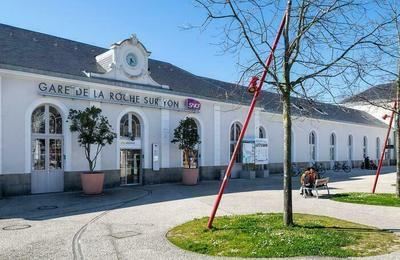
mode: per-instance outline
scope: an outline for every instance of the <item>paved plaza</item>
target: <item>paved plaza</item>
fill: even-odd
[[[206,181],[196,186],[184,186],[180,184],[171,184],[148,186],[135,186],[106,190],[102,196],[86,196],[78,192],[12,197],[0,199],[0,259],[180,259],[200,259],[212,258],[180,250],[169,243],[165,236],[170,228],[195,218],[209,215],[219,185],[219,181]],[[341,203],[329,200],[324,196],[319,199],[313,198],[304,199],[298,193],[298,177],[294,178],[293,207],[295,212],[325,215],[394,231],[400,235],[400,208]],[[281,212],[283,203],[282,182],[282,175],[272,175],[266,179],[246,180],[237,179],[231,180],[218,212],[220,215],[262,212]],[[375,172],[355,170],[351,173],[327,173],[331,180],[331,193],[355,191],[370,192]],[[395,175],[393,167],[386,167],[377,188],[377,192],[394,192]],[[400,259],[400,251],[384,257],[388,259]],[[379,256],[374,259],[383,259]]]

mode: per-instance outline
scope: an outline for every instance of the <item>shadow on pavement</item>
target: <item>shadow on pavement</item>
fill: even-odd
[[[0,199],[0,219],[9,219],[20,218],[28,220],[42,220],[58,218],[89,213],[96,213],[116,209],[162,202],[180,200],[190,198],[208,196],[217,194],[220,183],[219,181],[204,181],[196,186],[184,186],[180,184],[167,184],[143,186],[131,186],[114,188],[105,190],[102,195],[94,196],[86,196],[79,192],[71,192],[9,197]],[[283,184],[282,175],[278,174],[272,174],[269,178],[251,180],[235,179],[231,179],[224,193],[234,193],[263,190],[282,190]],[[375,171],[354,171],[350,173],[339,172],[339,173],[328,172],[324,175],[330,178],[330,182],[334,182],[359,179],[362,176],[375,174]],[[293,191],[296,193],[300,186],[298,177],[292,178],[293,186]],[[393,167],[386,167],[381,174],[386,174],[394,171]]]

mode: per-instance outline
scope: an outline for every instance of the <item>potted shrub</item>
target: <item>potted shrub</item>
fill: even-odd
[[[194,160],[197,156],[197,147],[200,143],[197,125],[194,119],[190,118],[186,118],[181,120],[178,126],[174,131],[174,139],[170,142],[178,144],[179,149],[183,151],[184,161],[184,166],[182,180],[184,185],[196,185],[198,181],[199,175],[199,171],[197,163],[194,163]]]
[[[107,144],[111,144],[116,136],[116,135],[112,130],[107,118],[101,114],[102,110],[94,106],[86,108],[84,111],[78,110],[70,109],[68,118],[71,122],[70,129],[71,132],[77,132],[79,145],[84,148],[86,160],[88,161],[89,168],[89,172],[85,172],[81,173],[81,177],[82,187],[85,194],[99,194],[103,192],[104,176],[104,172],[95,172],[95,170],[97,159],[103,148]]]

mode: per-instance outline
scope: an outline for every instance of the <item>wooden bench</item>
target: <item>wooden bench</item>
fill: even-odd
[[[328,193],[328,195],[330,195],[330,191],[328,186],[329,180],[329,178],[323,178],[321,179],[317,179],[313,187],[308,187],[302,186],[301,188],[303,192],[302,192],[304,199],[307,195],[306,194],[306,190],[309,191],[315,191],[317,198],[319,198],[319,194],[318,190],[322,189],[326,189]]]

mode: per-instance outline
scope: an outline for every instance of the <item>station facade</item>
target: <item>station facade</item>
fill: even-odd
[[[183,162],[182,154],[176,145],[171,143],[173,131],[184,117],[195,118],[201,142],[194,162],[200,169],[200,180],[219,179],[221,170],[228,164],[233,146],[239,135],[248,107],[250,97],[244,88],[232,84],[194,75],[169,63],[149,59],[150,53],[135,36],[116,43],[107,49],[5,25],[0,25],[0,182],[3,195],[11,195],[80,190],[80,173],[89,170],[83,150],[78,144],[76,135],[70,132],[68,118],[69,109],[84,109],[90,106],[100,107],[118,136],[111,145],[104,146],[95,169],[106,173],[106,187],[124,185],[151,184],[180,181]],[[311,106],[305,100],[293,99],[292,160],[299,165],[307,165],[318,161],[329,167],[336,161],[347,162],[357,167],[367,154],[372,159],[378,158],[387,126],[366,112],[328,104],[316,103]],[[245,140],[265,139],[268,144],[268,162],[258,167],[258,171],[282,172],[283,138],[280,97],[277,93],[263,92],[245,136]],[[242,170],[242,156],[238,156],[234,172]],[[388,160],[394,156],[389,154]]]

